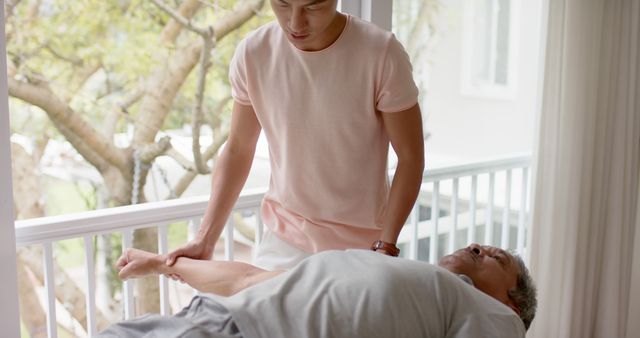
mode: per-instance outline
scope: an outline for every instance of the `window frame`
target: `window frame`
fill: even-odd
[[[338,8],[341,12],[350,14],[356,16],[373,23],[384,29],[391,31],[392,27],[392,22],[393,0],[339,0],[338,4]]]

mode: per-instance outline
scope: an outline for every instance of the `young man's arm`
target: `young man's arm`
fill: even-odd
[[[398,158],[398,163],[392,183],[386,211],[383,217],[383,226],[380,240],[395,244],[399,234],[415,202],[419,192],[422,180],[424,167],[424,146],[421,114],[419,105],[417,104],[411,108],[397,113],[382,113],[383,122],[391,144]]]
[[[159,255],[136,249],[128,249],[120,257],[116,265],[119,272],[118,277],[123,280],[161,274],[170,275],[179,275],[183,281],[199,291],[217,294],[224,296],[230,296],[244,289],[276,276],[285,271],[267,271],[246,263],[238,262],[199,260],[181,257],[170,267],[165,264],[166,259],[165,255]]]
[[[261,128],[252,106],[245,106],[234,101],[229,137],[216,164],[212,174],[212,182],[209,202],[198,232],[194,240],[170,253],[167,257],[167,264],[172,265],[178,257],[186,257],[196,259],[210,259],[215,245],[225,225],[227,219],[245,183],[250,170]]]

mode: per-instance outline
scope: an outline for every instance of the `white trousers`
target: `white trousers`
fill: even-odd
[[[265,229],[262,240],[254,252],[253,265],[263,269],[271,271],[278,270],[286,270],[291,268],[305,258],[312,254],[293,246],[280,238],[268,229]]]

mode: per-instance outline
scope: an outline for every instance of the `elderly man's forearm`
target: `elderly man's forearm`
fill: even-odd
[[[211,293],[223,296],[231,296],[251,286],[276,276],[284,271],[267,271],[245,263],[237,262],[202,260],[196,260],[184,257],[180,257],[173,266],[159,265],[158,272],[162,274],[177,274],[188,284],[197,290],[204,292]]]

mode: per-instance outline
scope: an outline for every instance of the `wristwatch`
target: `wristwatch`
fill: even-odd
[[[384,250],[391,256],[397,257],[400,253],[400,249],[394,244],[393,243],[385,242],[381,240],[375,240],[371,246],[371,250],[375,251],[380,250]]]

